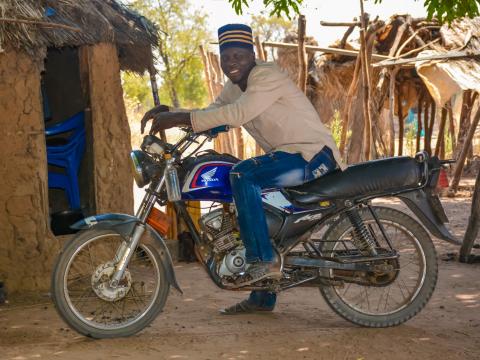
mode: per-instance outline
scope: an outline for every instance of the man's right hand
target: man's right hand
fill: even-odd
[[[145,127],[148,121],[151,120],[155,119],[155,116],[161,113],[170,111],[169,107],[165,105],[159,105],[146,112],[145,114],[141,120],[141,132],[143,135],[145,128]]]

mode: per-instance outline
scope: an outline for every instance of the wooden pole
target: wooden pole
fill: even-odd
[[[366,24],[368,24],[368,19],[365,14],[363,4],[363,0],[360,0],[361,18],[362,27],[360,29],[360,33],[361,47],[360,49],[362,61],[362,72],[363,96],[364,113],[365,129],[365,141],[364,156],[365,160],[369,160],[371,157],[372,133],[372,124],[370,110],[370,74],[369,69],[370,65],[368,59],[366,41],[365,37],[366,29]]]
[[[465,142],[456,164],[452,181],[449,190],[449,194],[455,193],[457,191],[466,158],[468,154],[469,149],[472,144],[472,140],[476,129],[480,119],[480,108],[478,108],[474,118],[470,125],[469,130],[466,137]]]
[[[434,102],[432,98],[430,110],[430,116],[429,135],[429,147],[430,151],[429,154],[432,154],[432,146],[433,132],[436,119],[436,105],[435,100]]]
[[[256,36],[255,39],[255,44],[257,56],[260,60],[265,61],[265,56],[262,45],[260,41],[260,40],[259,36]]]
[[[402,23],[397,29],[397,33],[396,33],[394,41],[389,51],[389,57],[392,58],[395,54],[405,31],[405,30],[409,24],[403,18],[399,18],[399,20],[403,22]],[[381,70],[377,84],[376,88],[378,93],[382,90],[386,75],[388,73],[386,68]]]
[[[475,188],[473,196],[470,215],[467,228],[460,251],[459,261],[464,263],[466,262],[468,263],[470,259],[470,255],[475,241],[477,237],[480,225],[480,171],[477,175],[475,183]]]
[[[439,130],[434,154],[435,156],[439,156],[443,147],[444,150],[444,140],[445,128],[447,117],[447,108],[443,106],[441,113],[441,121],[439,126]]]
[[[156,80],[156,70],[153,65],[153,63],[151,63],[148,70],[149,72],[151,86],[154,103],[155,107],[160,105],[160,101],[158,93],[158,88]],[[167,142],[167,140],[165,130],[161,130],[160,133],[161,140]]]
[[[307,77],[308,69],[307,56],[305,46],[306,21],[305,15],[300,15],[298,21],[298,56],[299,66],[298,85],[301,90],[306,94],[307,86]]]
[[[399,69],[397,66],[390,71],[389,92],[389,141],[390,139],[389,148],[389,156],[393,157],[395,153],[395,129],[394,125],[395,95],[396,75]],[[399,108],[401,105],[399,103]],[[396,101],[399,102],[399,100]],[[399,120],[400,122],[400,117]]]
[[[355,65],[353,77],[347,94],[343,114],[343,119],[344,119],[342,128],[340,144],[339,150],[341,155],[345,157],[346,138],[349,126],[349,115],[350,109],[355,91],[356,91],[358,82],[361,65],[361,58],[358,56]]]
[[[449,125],[449,129],[451,140],[452,145],[452,149],[455,149],[456,147],[455,127],[455,124],[453,114],[452,103],[450,102],[447,106],[448,115]]]
[[[418,101],[417,110],[417,127],[416,146],[416,152],[419,152],[420,150],[421,135],[422,129],[422,120],[423,100],[423,94],[422,94]]]
[[[403,155],[403,151],[404,129],[404,117],[403,113],[402,100],[401,87],[397,85],[397,111],[399,122],[399,141],[398,152],[398,156],[402,156]]]
[[[472,94],[472,90],[466,90],[463,95],[461,115],[460,116],[460,124],[457,141],[456,147],[454,149],[453,158],[457,158],[464,146],[465,142],[465,138],[468,132],[471,122],[470,120],[473,107],[473,105],[478,95],[476,92]]]
[[[429,153],[427,154],[431,154],[430,142],[429,135],[429,117],[430,105],[430,101],[429,97],[427,97],[425,102],[424,111],[424,123],[423,121],[424,128],[423,126],[424,132],[424,149]]]
[[[357,56],[356,62],[352,79],[347,95],[342,115],[343,119],[340,146],[340,152],[345,160],[347,157],[346,149],[347,139],[347,133],[350,128],[351,120],[356,115],[352,113],[352,108],[356,102],[355,98],[361,92],[358,88],[360,81],[360,75],[362,63],[361,60],[361,56]],[[372,53],[375,38],[375,34],[384,24],[383,22],[379,21],[369,27],[366,35],[366,39],[368,54]],[[357,151],[356,145],[349,151],[355,152]],[[359,155],[361,152],[361,147],[358,151]],[[382,143],[382,149],[386,147]],[[352,125],[357,129],[359,128],[352,124]],[[363,125],[361,131],[363,135]],[[381,142],[381,138],[378,140]]]
[[[348,38],[351,34],[355,28],[357,26],[355,25],[351,25],[347,30],[343,36],[340,42],[339,47],[339,48],[344,49]]]

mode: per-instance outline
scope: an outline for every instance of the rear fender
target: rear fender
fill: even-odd
[[[142,222],[137,217],[125,214],[111,213],[92,216],[79,221],[71,226],[72,229],[81,230],[93,229],[100,230],[111,230],[121,235],[122,237],[127,238],[131,235],[134,228],[137,223]],[[163,238],[149,225],[145,223],[146,229],[151,237],[159,247],[159,255],[161,259],[161,263],[166,273],[169,284],[179,291],[181,293],[183,293],[177,282],[173,266],[173,262],[171,256]]]
[[[394,195],[403,201],[433,235],[450,243],[457,245],[461,245],[461,242],[445,227],[444,223],[448,221],[442,206],[439,200],[426,192],[424,189],[420,189],[413,191]]]

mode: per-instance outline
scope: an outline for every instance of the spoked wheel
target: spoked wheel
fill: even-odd
[[[71,241],[59,256],[54,271],[52,279],[52,294],[57,310],[63,319],[74,329],[84,335],[96,338],[118,337],[131,335],[145,328],[157,315],[162,310],[168,295],[169,285],[157,251],[153,246],[141,242],[135,251],[122,278],[117,286],[111,286],[111,279],[115,271],[115,255],[125,239],[118,234],[107,230],[89,230],[82,233]]]
[[[353,272],[322,269],[322,276],[344,280],[343,286],[328,286],[320,289],[322,295],[333,310],[344,318],[356,324],[371,327],[386,327],[399,325],[414,316],[425,306],[432,294],[437,280],[437,260],[434,246],[429,236],[420,224],[409,216],[399,211],[390,208],[374,207],[375,211],[393,247],[399,256],[395,259],[374,261],[376,270],[371,272]],[[349,220],[345,217],[337,222],[326,232],[322,246],[322,253],[327,256],[341,256],[358,253],[352,241],[353,229]],[[360,215],[377,242],[377,252],[380,254],[390,248],[384,239],[380,229],[369,210],[364,208],[359,210]]]

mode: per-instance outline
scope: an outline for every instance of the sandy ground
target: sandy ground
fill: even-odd
[[[274,313],[253,315],[223,316],[218,313],[218,309],[246,297],[246,293],[219,290],[211,282],[198,264],[176,264],[176,271],[179,282],[184,292],[183,296],[172,289],[165,310],[149,328],[130,338],[107,340],[93,340],[80,336],[66,326],[58,316],[46,295],[39,299],[10,299],[9,305],[0,306],[0,359],[24,360],[31,359],[265,359],[480,359],[480,264],[468,265],[449,260],[448,254],[459,249],[435,239],[439,259],[439,279],[436,291],[426,308],[412,320],[396,328],[382,329],[368,329],[357,327],[340,318],[329,309],[316,289],[293,289],[279,295],[278,305]],[[463,235],[469,212],[469,198],[452,199],[444,198],[442,201],[451,220],[452,228],[457,236]]]

